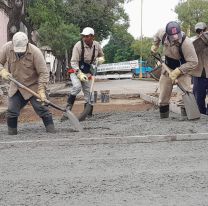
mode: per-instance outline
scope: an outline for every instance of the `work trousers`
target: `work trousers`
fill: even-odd
[[[208,87],[208,78],[197,77],[193,77],[193,91],[198,107],[200,111],[200,113],[205,114],[207,114],[208,116],[208,108],[206,108],[206,103],[205,101],[207,93]]]
[[[43,106],[41,102],[37,101],[37,98],[33,96],[30,99],[26,100],[23,97],[19,91],[18,91],[11,97],[9,97],[8,102],[7,118],[14,118],[19,116],[20,115],[20,111],[29,101],[33,107],[35,111],[41,118],[47,116],[51,116],[51,114],[47,106],[44,105]]]
[[[89,101],[90,89],[90,81],[86,82],[84,82],[80,81],[80,80],[75,73],[71,73],[73,74],[70,74],[70,76],[72,84],[72,88],[70,94],[75,96],[82,90],[84,94],[84,98],[85,102],[88,102]]]
[[[165,73],[161,74],[159,82],[160,93],[159,96],[159,106],[164,106],[169,105],[169,102],[171,97],[173,86],[174,85],[169,77],[168,73],[167,72],[163,72]],[[178,80],[179,84],[187,91],[191,92],[192,91],[191,84],[191,76],[186,74],[182,75],[178,78]],[[182,100],[182,93],[183,93],[179,88],[177,95],[176,104],[181,107],[184,107],[184,104]]]

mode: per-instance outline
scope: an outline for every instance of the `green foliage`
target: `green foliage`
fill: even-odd
[[[45,45],[50,46],[55,56],[64,56],[65,54],[65,50],[67,49],[71,49],[74,43],[78,40],[79,36],[79,28],[76,26],[65,22],[64,17],[64,5],[62,1],[63,0],[33,0],[29,5],[27,9],[29,16],[30,20],[35,28],[38,28],[38,33],[39,31],[41,45]]]
[[[150,50],[152,43],[152,38],[144,37],[141,42],[141,40],[136,40],[132,43],[131,47],[135,54],[138,54],[139,58],[142,56],[142,60],[143,60],[147,61],[151,55],[151,51]]]
[[[121,25],[117,24],[113,27],[109,42],[108,43],[104,48],[106,63],[111,63],[115,62],[126,61],[136,59],[138,58],[138,55],[135,55],[133,49],[132,51],[131,45],[134,40],[133,36],[127,32],[127,26],[125,25]]]
[[[46,0],[34,0],[28,6],[27,11],[29,14],[29,18],[35,26],[37,28],[39,28],[42,23],[49,22],[54,25],[54,26],[59,24],[61,21],[62,20],[60,15],[57,14],[59,13],[58,8],[59,8],[61,14],[61,5],[59,5],[59,0],[50,0],[44,1]]]
[[[96,39],[98,40],[102,40],[108,37],[109,34],[114,24],[119,21],[120,24],[126,24],[128,27],[128,20],[129,20],[127,15],[124,11],[123,6],[124,0],[67,0],[65,4],[66,12],[66,19],[67,21],[80,26],[80,32],[83,28],[88,26],[94,28],[96,35]]]
[[[190,27],[191,35],[195,35],[194,27],[197,22],[203,22],[208,23],[208,1],[206,0],[188,0],[188,1],[180,3],[175,7],[175,11],[178,15],[178,19],[180,20],[182,27],[183,31],[185,32],[189,30],[189,26]]]
[[[40,39],[43,44],[44,42],[44,45],[49,45],[52,49],[55,56],[63,56],[65,55],[65,51],[72,48],[75,43],[79,40],[79,28],[72,24],[67,25],[63,23],[63,22],[56,27],[54,27],[48,22],[44,22],[46,23],[42,24],[39,30],[40,35]]]
[[[30,22],[34,28],[38,29],[40,36],[41,44],[50,46],[56,55],[64,55],[64,51],[67,47],[70,51],[73,45],[80,37],[79,33],[84,27],[89,26],[95,29],[96,36],[96,40],[100,41],[108,37],[112,28],[117,21],[119,24],[124,25],[127,29],[128,25],[128,15],[124,12],[123,5],[126,0],[64,0],[32,0],[27,3],[28,22]]]

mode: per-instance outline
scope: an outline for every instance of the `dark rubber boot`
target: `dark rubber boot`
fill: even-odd
[[[73,95],[70,94],[67,101],[66,110],[72,110],[72,108],[74,104],[76,97],[77,96]],[[66,116],[65,113],[64,113],[61,118],[60,121],[62,122],[68,120],[67,114]]]
[[[56,133],[56,131],[54,125],[55,124],[50,124],[46,126],[46,132],[49,133],[54,133],[52,134]]]
[[[56,133],[56,132],[53,121],[52,116],[46,116],[42,117],[42,119],[46,129],[46,132],[51,133]]]
[[[167,106],[160,106],[159,110],[160,108],[160,117],[161,119],[166,118],[170,117],[169,116],[169,105],[165,105]]]
[[[67,103],[66,109],[69,110],[71,110],[74,104],[76,97],[77,96],[73,95],[70,94],[68,98]]]
[[[12,118],[7,118],[8,133],[8,135],[17,135],[17,122],[18,118],[16,117]]]
[[[17,128],[12,128],[8,127],[8,135],[17,135]]]

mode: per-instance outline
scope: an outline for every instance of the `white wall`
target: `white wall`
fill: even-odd
[[[8,17],[3,10],[0,9],[0,47],[7,42],[7,26],[9,19]]]

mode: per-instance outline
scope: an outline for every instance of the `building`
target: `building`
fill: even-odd
[[[7,42],[7,26],[9,19],[7,15],[4,10],[0,8],[0,23],[1,21],[0,26],[0,47]]]

